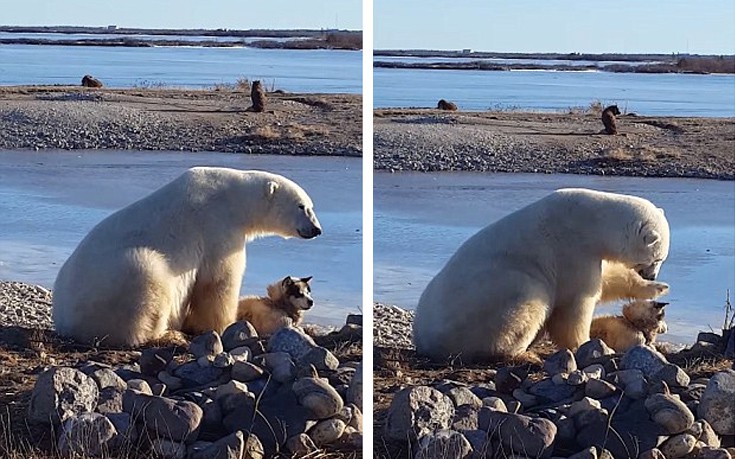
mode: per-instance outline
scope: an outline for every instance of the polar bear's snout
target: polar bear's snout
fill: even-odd
[[[643,279],[651,281],[655,281],[657,277],[662,263],[660,262],[656,262],[649,266],[637,270],[638,273]]]
[[[302,238],[307,239],[311,239],[316,237],[322,234],[322,229],[316,215],[312,209],[306,209],[304,217],[301,224],[297,229],[298,235]]]

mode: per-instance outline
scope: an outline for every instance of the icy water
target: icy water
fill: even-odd
[[[359,158],[262,156],[210,153],[85,151],[9,152],[0,152],[0,279],[36,283],[51,288],[59,268],[90,229],[106,216],[155,190],[180,174],[189,167],[203,165],[266,170],[284,175],[298,182],[311,196],[324,231],[322,236],[309,241],[268,237],[251,242],[247,248],[247,268],[241,292],[245,294],[265,294],[266,285],[287,275],[314,276],[312,287],[316,305],[307,315],[311,322],[336,325],[343,323],[347,313],[358,312],[361,306],[362,215],[361,206],[361,162]]]
[[[233,83],[240,78],[263,81],[268,89],[272,87],[292,92],[362,93],[362,53],[358,51],[324,50],[283,50],[246,48],[160,47],[142,48],[130,47],[31,45],[0,45],[0,85],[57,84],[78,85],[85,74],[91,74],[110,87],[146,87],[167,86],[201,88],[224,83]]]
[[[549,111],[565,111],[572,107],[588,107],[594,100],[606,104],[617,103],[621,111],[653,116],[735,117],[735,75],[647,74],[598,72],[544,71],[491,71],[394,69],[376,68],[374,72],[374,107],[436,107],[437,101],[442,98],[456,102],[462,110],[512,109]]]
[[[735,292],[735,182],[688,179],[665,179],[560,175],[450,173],[432,174],[407,173],[376,173],[374,177],[374,299],[414,309],[425,286],[464,241],[483,227],[559,188],[568,187],[582,187],[642,196],[664,208],[672,230],[670,254],[661,271],[659,279],[672,285],[670,293],[664,300],[671,303],[667,308],[668,334],[661,339],[681,343],[693,342],[698,330],[720,329],[723,320],[726,289]],[[619,308],[614,305],[598,308],[600,314],[618,313]]]

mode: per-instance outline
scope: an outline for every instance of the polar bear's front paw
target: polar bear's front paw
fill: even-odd
[[[642,298],[649,299],[654,299],[662,295],[666,294],[669,290],[669,286],[667,283],[651,281],[648,281],[644,287],[641,293],[643,293]]]

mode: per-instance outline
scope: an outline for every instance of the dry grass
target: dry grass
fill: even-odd
[[[611,147],[603,150],[600,155],[601,159],[613,162],[653,162],[661,160],[668,160],[680,157],[680,152],[651,147],[642,146],[640,147]]]
[[[267,125],[258,127],[252,132],[252,136],[259,140],[269,142],[283,141],[290,142],[302,142],[315,137],[328,137],[331,131],[325,125],[311,125],[296,123],[282,125]]]

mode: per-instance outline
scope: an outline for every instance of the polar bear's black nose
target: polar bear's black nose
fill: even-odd
[[[321,228],[317,227],[316,226],[313,232],[314,236],[318,236],[322,234],[322,232]]]

